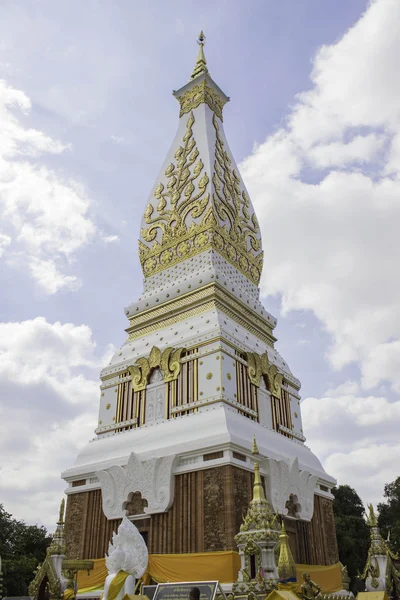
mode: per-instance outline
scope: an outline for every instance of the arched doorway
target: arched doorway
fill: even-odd
[[[39,587],[38,594],[38,600],[50,600],[49,583],[49,581],[47,575],[42,579],[42,580]]]

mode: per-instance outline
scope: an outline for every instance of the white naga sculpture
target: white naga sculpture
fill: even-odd
[[[145,572],[148,564],[148,550],[143,538],[134,524],[130,522],[128,518],[124,517],[118,529],[118,532],[113,534],[113,538],[109,545],[108,556],[106,554],[106,566],[108,570],[108,575],[105,581],[103,600],[122,600],[126,594],[134,594],[136,582]]]

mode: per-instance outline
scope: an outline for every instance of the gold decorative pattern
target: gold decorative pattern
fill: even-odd
[[[178,322],[196,315],[211,309],[215,306],[214,302],[210,301],[202,305],[183,312],[180,314],[168,318],[158,322],[151,325],[145,326],[133,332],[129,333],[129,340],[136,339],[156,330],[164,328],[177,323]]]
[[[251,279],[259,281],[261,273],[263,254],[261,250],[260,228],[255,213],[249,214],[250,201],[245,190],[240,189],[240,177],[232,166],[229,156],[225,150],[223,141],[221,137],[218,122],[214,114],[213,123],[216,133],[216,145],[213,181],[214,186],[213,203],[217,213],[222,222],[229,221],[229,235],[231,243],[225,247],[228,259],[233,265],[237,261],[242,268],[248,265],[245,259],[251,257],[256,260],[250,267]],[[241,255],[237,254],[238,249]]]
[[[148,383],[151,370],[158,367],[162,370],[165,383],[176,380],[180,372],[181,365],[180,361],[181,355],[184,349],[182,348],[175,349],[171,347],[166,348],[161,353],[160,349],[154,346],[151,351],[148,358],[142,357],[137,360],[135,365],[130,366],[127,368],[131,375],[132,379],[132,388],[136,393],[145,389]]]
[[[199,154],[193,135],[194,116],[192,112],[186,124],[186,131],[181,144],[175,153],[176,164],[171,163],[164,172],[168,181],[166,188],[161,182],[155,189],[154,196],[157,201],[156,213],[153,205],[148,203],[144,215],[144,220],[150,227],[142,229],[141,234],[143,239],[147,242],[155,242],[152,246],[152,251],[157,250],[158,260],[163,268],[169,265],[174,257],[174,251],[170,248],[171,242],[175,250],[179,242],[180,251],[185,253],[184,237],[188,231],[185,221],[190,214],[195,218],[201,217],[209,203],[209,194],[205,194],[209,179],[206,172],[200,177],[204,167],[202,160],[198,160]],[[158,262],[153,255],[147,258],[148,247],[141,242],[139,250],[145,275],[151,274]],[[161,244],[155,239],[161,233]],[[199,191],[195,193],[195,183]],[[204,245],[200,240],[197,245]],[[193,165],[193,171],[189,170]]]
[[[165,302],[161,305],[141,311],[138,315],[134,315],[129,318],[131,324],[137,327],[138,325],[146,322],[151,318],[159,317],[173,311],[177,311],[182,308],[186,308],[189,304],[189,298],[191,304],[207,297],[210,293],[210,284],[200,289],[182,295],[177,298]]]
[[[129,341],[186,319],[212,309],[220,309],[230,318],[234,319],[237,323],[259,338],[272,348],[276,339],[272,334],[273,325],[269,323],[227,292],[218,288],[214,283],[189,295],[187,294],[162,306],[146,311],[146,316],[131,317],[132,326],[126,330],[129,335]],[[200,305],[190,308],[191,305],[198,301],[205,300],[207,296],[213,299]],[[152,318],[160,317],[169,313],[174,313],[170,317],[154,322]],[[141,327],[137,327],[137,321],[141,324],[146,322],[150,323]],[[180,310],[186,306],[188,310]],[[103,380],[108,377],[104,375]]]
[[[195,109],[203,103],[207,104],[217,117],[223,120],[222,110],[228,100],[225,99],[209,86],[206,79],[204,80],[187,91],[181,96],[177,97],[180,104],[180,112],[179,116],[181,117],[185,114]]]
[[[195,122],[193,111],[194,106],[192,100],[181,109],[190,114],[186,124],[186,131],[181,144],[175,152],[175,161],[170,164],[165,171],[166,183],[160,182],[153,193],[158,204],[149,203],[145,209],[144,222],[149,227],[142,227],[139,245],[139,256],[145,277],[149,277],[211,247],[257,286],[260,280],[263,258],[259,225],[248,196],[225,148],[218,121],[218,110],[214,107],[213,123],[216,135],[214,164],[212,178],[212,201],[210,197],[211,182],[205,170],[193,133],[193,126]],[[205,80],[184,95],[181,99],[197,88],[208,89]],[[201,102],[203,97],[210,97],[197,93],[195,104]]]
[[[269,385],[269,390],[274,397],[281,398],[281,389],[283,381],[283,374],[278,372],[278,368],[274,365],[269,363],[268,355],[266,352],[261,356],[253,352],[247,352],[248,372],[249,381],[259,388],[261,375],[265,375],[267,377]]]

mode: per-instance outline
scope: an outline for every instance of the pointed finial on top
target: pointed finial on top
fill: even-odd
[[[63,524],[64,522],[65,503],[65,499],[63,498],[61,502],[60,508],[59,517],[57,524]]]
[[[203,47],[205,43],[205,36],[202,30],[201,31],[198,38],[199,50],[196,63],[193,71],[191,76],[191,80],[195,79],[198,76],[204,73],[208,73],[207,65]]]
[[[253,497],[253,501],[258,502],[264,501],[266,500],[264,490],[261,479],[258,462],[257,462],[255,463],[254,464],[254,474]]]
[[[374,512],[374,509],[372,504],[369,504],[368,506],[369,514],[367,517],[367,525],[369,525],[371,527],[375,527],[378,525],[377,518]]]
[[[278,564],[278,572],[280,584],[285,584],[292,583],[296,581],[296,568],[292,553],[289,545],[288,536],[285,529],[284,521],[282,520],[281,532],[279,536],[280,540],[280,550]]]
[[[252,449],[251,451],[253,455],[259,454],[259,451],[255,435],[253,435],[253,440]]]

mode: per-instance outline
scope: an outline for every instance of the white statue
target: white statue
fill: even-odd
[[[143,538],[134,524],[125,516],[124,517],[117,533],[114,533],[112,541],[109,545],[108,556],[106,554],[106,566],[108,570],[108,575],[105,581],[103,600],[122,600],[125,594],[134,594],[136,582],[145,572],[148,564],[148,550]]]

